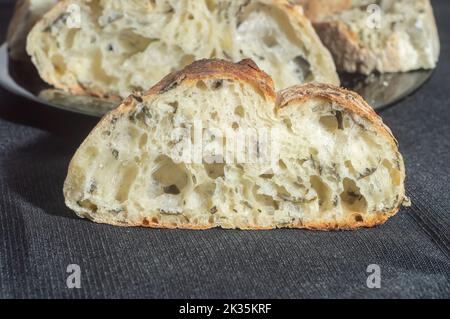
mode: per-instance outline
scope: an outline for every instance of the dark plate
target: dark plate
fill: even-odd
[[[116,106],[114,103],[97,98],[85,96],[75,96],[53,88],[41,80],[37,72],[31,63],[17,62],[8,59],[7,45],[3,44],[0,48],[0,85],[10,91],[31,100],[50,106],[73,112],[85,114],[98,117],[103,115],[108,111]],[[413,93],[423,85],[432,75],[432,70],[425,71],[417,71],[405,73],[396,73],[365,76],[350,74],[341,74],[342,86],[355,91],[362,95],[372,107],[379,110],[392,105]]]

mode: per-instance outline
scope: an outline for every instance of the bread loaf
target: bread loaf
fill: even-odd
[[[170,72],[181,68],[201,58],[221,58],[237,62],[243,58],[254,58],[264,70],[270,73],[279,89],[303,82],[316,81],[337,84],[339,80],[331,56],[320,40],[300,7],[291,5],[286,0],[163,0],[159,1],[137,0],[133,1],[83,0],[67,0],[57,4],[31,32],[28,39],[28,51],[42,78],[57,87],[78,94],[90,94],[103,97],[118,96],[126,97],[133,91],[146,89]],[[79,9],[80,19],[79,28],[67,26],[68,7],[76,5]]]
[[[404,180],[405,176],[404,162],[391,132],[358,94],[331,85],[314,83],[291,87],[276,94],[272,79],[249,60],[234,64],[220,60],[202,60],[169,75],[146,93],[132,95],[117,109],[106,115],[79,148],[71,162],[64,188],[66,204],[80,216],[101,223],[124,226],[202,229],[217,227],[247,229],[304,228],[325,230],[369,227],[381,224],[398,211],[405,198]]]
[[[435,67],[439,57],[440,45],[436,24],[431,5],[429,0],[382,0],[376,2],[369,0],[298,0],[297,2],[303,4],[306,13],[313,22],[314,26],[322,41],[332,53],[338,70],[347,72],[367,74],[377,71],[382,73],[393,72],[403,72],[420,69],[431,69]]]

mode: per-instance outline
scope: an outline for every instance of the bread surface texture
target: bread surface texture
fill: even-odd
[[[118,96],[125,97],[134,91],[147,90],[164,76],[197,60],[205,58],[220,58],[236,62],[246,58],[252,58],[273,78],[279,90],[299,83],[317,81],[338,85],[339,81],[331,55],[321,42],[308,19],[304,16],[301,6],[295,6],[284,0],[163,0],[156,1],[140,0],[129,1],[121,0],[67,0],[61,2],[38,23],[29,35],[27,49],[42,78],[56,87],[78,94],[89,94],[104,97]],[[74,18],[66,11],[75,5],[80,8],[79,27],[68,27],[67,21]]]
[[[303,5],[307,16],[313,21],[314,26],[322,41],[332,53],[338,70],[354,73],[370,74],[375,71],[383,73],[398,72],[403,72],[420,69],[433,69],[437,64],[440,52],[440,42],[432,7],[429,0],[383,0],[375,2],[368,0],[301,0],[297,2]]]
[[[39,19],[55,5],[58,0],[17,0],[13,15],[7,33],[7,40],[10,58],[23,61],[29,60],[28,54],[26,52],[26,40],[29,32]]]
[[[202,60],[168,76],[148,91],[128,97],[120,107],[106,115],[82,144],[72,159],[64,186],[65,203],[80,216],[101,223],[123,226],[141,226],[159,228],[205,229],[218,227],[232,229],[303,228],[325,230],[370,227],[381,224],[398,211],[405,198],[404,182],[405,172],[403,160],[390,130],[359,95],[331,85],[314,83],[297,86],[275,93],[273,81],[249,59],[236,64],[221,60]]]

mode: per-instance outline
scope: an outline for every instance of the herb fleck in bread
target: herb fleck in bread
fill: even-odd
[[[435,67],[439,57],[440,49],[439,39],[433,11],[429,0],[383,0],[379,1],[365,0],[297,0],[297,3],[303,4],[307,15],[313,22],[315,28],[323,42],[332,53],[338,70],[356,73],[368,74],[374,71],[383,72],[402,72],[420,69],[430,69]],[[379,21],[371,21],[379,23],[379,28],[372,28],[370,21],[375,15],[367,10],[369,5],[374,3],[378,4],[381,8]]]
[[[179,0],[147,1],[66,0],[61,2],[38,23],[29,35],[27,49],[42,78],[50,84],[77,94],[89,94],[101,96],[128,96],[131,92],[148,88],[172,71],[177,70],[201,58],[221,58],[237,62],[244,58],[252,58],[273,77],[277,87],[281,89],[298,83],[316,81],[335,84],[339,81],[331,55],[321,42],[300,6],[294,6],[283,0]],[[75,4],[81,7],[81,28],[77,29],[67,27],[67,6]]]
[[[7,36],[7,40],[10,58],[11,57],[16,60],[28,60],[29,58],[26,52],[26,40],[29,32],[38,20],[56,4],[57,0],[17,0],[14,13],[9,26]]]
[[[234,64],[220,60],[202,60],[168,76],[147,92],[128,97],[119,108],[107,114],[79,148],[71,162],[64,188],[66,204],[80,216],[101,223],[124,226],[202,229],[215,227],[247,229],[304,228],[325,230],[370,227],[383,223],[397,212],[405,198],[404,182],[405,172],[403,160],[392,133],[364,100],[355,93],[327,84],[310,84],[295,86],[276,94],[270,77],[249,60]],[[214,151],[214,162],[204,152],[199,162],[179,161],[176,155],[182,140],[174,133],[183,128],[191,132],[193,122],[207,130],[231,128],[237,133],[250,128],[277,130],[278,154],[275,171],[270,163],[263,161],[252,162],[222,161],[226,154]],[[259,156],[267,141],[258,136],[256,152]],[[223,141],[219,134],[211,136],[211,141]],[[250,152],[251,143],[244,146]],[[233,143],[226,139],[225,144]]]

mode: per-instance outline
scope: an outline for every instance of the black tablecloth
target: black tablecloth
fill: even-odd
[[[32,297],[36,298],[73,297],[94,298],[98,297],[225,298],[253,298],[350,297],[373,298],[423,297],[450,298],[450,18],[450,2],[445,0],[433,1],[440,30],[442,48],[441,61],[432,79],[418,92],[397,105],[382,112],[383,117],[398,139],[407,164],[407,189],[413,204],[381,227],[350,232],[316,232],[300,230],[248,231],[211,230],[207,231],[160,230],[116,228],[79,219],[64,205],[62,187],[71,155],[98,120],[32,103],[0,89],[0,297]],[[81,272],[81,289],[68,289],[66,284],[68,264],[79,264]],[[367,288],[367,267],[372,264],[379,265],[381,272],[381,289]],[[0,24],[4,31],[12,7],[0,0]]]

